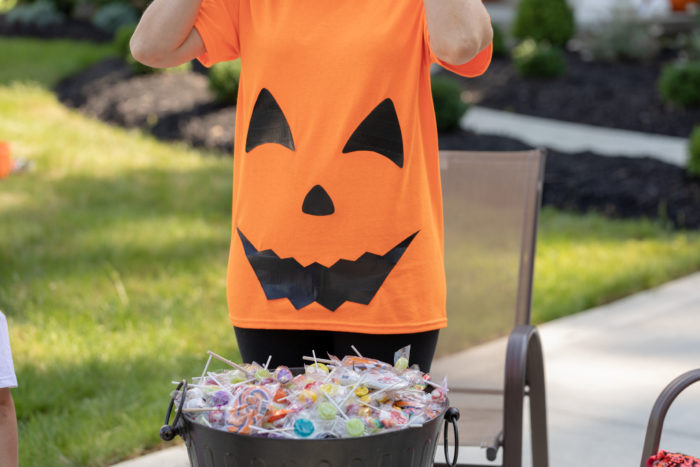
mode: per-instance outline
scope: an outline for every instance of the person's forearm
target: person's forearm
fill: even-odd
[[[16,467],[18,464],[18,440],[16,414],[10,390],[6,388],[0,388],[0,466]]]
[[[197,32],[193,28],[202,0],[154,0],[145,11],[130,41],[131,52],[135,59],[147,65],[154,67],[166,67],[175,66],[190,60],[204,51],[202,42]]]
[[[433,53],[436,57],[450,64],[457,65],[467,62],[492,41],[493,33],[489,15],[481,0],[424,0],[426,19],[430,37],[430,46]]]

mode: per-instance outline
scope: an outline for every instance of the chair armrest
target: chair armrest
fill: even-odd
[[[652,409],[647,427],[640,467],[646,467],[647,459],[658,452],[665,417],[672,403],[681,392],[693,383],[700,381],[700,369],[696,369],[685,373],[679,376],[666,386],[657,399]]]

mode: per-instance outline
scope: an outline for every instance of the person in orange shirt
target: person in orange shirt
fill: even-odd
[[[228,261],[227,292],[229,313],[244,361],[262,361],[271,353],[274,364],[300,365],[302,355],[327,352],[344,356],[354,344],[364,355],[392,362],[395,349],[411,344],[411,360],[428,372],[440,329],[446,326],[442,209],[436,125],[430,89],[430,66],[435,63],[464,76],[482,75],[491,61],[491,21],[480,0],[391,0],[342,2],[251,0],[155,0],[145,12],[130,42],[133,57],[151,67],[169,67],[197,58],[206,66],[240,57],[242,65],[235,130],[231,248]]]

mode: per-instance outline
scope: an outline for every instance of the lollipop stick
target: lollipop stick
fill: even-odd
[[[213,372],[211,372],[207,373],[207,375],[214,380],[213,381],[217,383],[218,386],[225,390],[226,388],[216,377]]]
[[[339,363],[336,361],[330,360],[328,359],[316,358],[309,356],[303,356],[302,359],[308,361],[313,361],[316,363],[320,362],[329,365],[336,365]]]
[[[364,377],[365,375],[363,374],[358,381],[349,392],[340,404],[341,406],[344,405],[348,398],[355,393],[355,391],[360,384],[364,381]]]
[[[245,368],[219,355],[218,355],[211,351],[206,352],[212,357],[213,357],[231,366],[236,369],[240,370],[247,374],[248,373]]]
[[[350,419],[347,416],[332,397],[324,391],[322,391],[322,392],[331,403],[338,411],[345,420],[346,420]]]
[[[249,383],[255,381],[255,379],[253,378],[251,379],[250,379],[233,384],[230,388],[231,389],[233,389],[241,385]]]
[[[392,389],[402,384],[402,382],[401,382],[391,385],[379,390],[371,394],[370,395],[373,400],[375,400],[375,396],[384,392]]]
[[[271,356],[270,354],[264,366],[265,369],[267,369],[269,364],[271,360]]]
[[[370,407],[370,408],[381,412],[390,414],[391,412],[381,408],[373,406],[361,400],[359,400],[359,403],[368,407]]]
[[[354,345],[351,345],[352,350],[360,357],[363,358],[363,357]]]
[[[206,412],[215,411],[222,411],[222,409],[221,408],[213,407],[205,407],[201,408],[184,408],[181,412],[188,413]]]
[[[199,381],[201,383],[204,379],[204,377],[208,369],[208,367],[211,361],[212,357],[211,353],[210,353],[206,364]]]
[[[317,369],[318,369],[318,362],[316,357],[315,350],[312,349],[312,354],[314,363]]]

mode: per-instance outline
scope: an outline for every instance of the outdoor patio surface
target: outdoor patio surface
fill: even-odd
[[[639,466],[647,421],[656,397],[671,380],[682,373],[700,367],[700,272],[598,308],[539,326],[544,349],[547,391],[550,467],[586,467],[594,465]],[[700,383],[682,393],[668,412],[661,448],[700,455],[700,426],[697,422],[700,411]],[[438,374],[449,369],[450,381],[454,384],[461,379],[478,380],[498,346],[489,344],[438,360],[434,364],[433,373]],[[186,467],[188,463],[185,448],[181,445],[173,448],[116,465],[122,467]],[[479,448],[464,452],[460,450],[460,459],[482,459]],[[527,449],[523,466],[532,466]],[[437,459],[442,457],[440,447]]]

